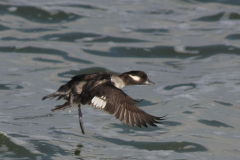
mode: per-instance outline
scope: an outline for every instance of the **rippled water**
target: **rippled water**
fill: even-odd
[[[0,149],[0,159],[148,159],[200,159],[233,160],[240,159],[240,57],[240,3],[236,0],[160,0],[132,0],[109,1],[111,0],[85,1],[70,0],[66,1],[54,0],[50,1],[24,0],[1,0],[0,5]],[[88,106],[82,108],[84,118],[86,135],[82,135],[79,126],[76,106],[60,112],[50,112],[53,107],[64,101],[40,101],[43,96],[55,90],[74,75],[102,71],[109,71],[119,73],[131,70],[144,70],[156,86],[130,86],[123,90],[135,99],[145,99],[138,105],[144,110],[156,116],[167,115],[167,119],[157,128],[133,128],[120,122],[113,116]]]

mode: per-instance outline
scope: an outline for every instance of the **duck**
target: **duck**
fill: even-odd
[[[125,72],[121,74],[111,73],[98,73],[77,75],[71,78],[72,79],[63,85],[55,92],[51,94],[44,96],[42,100],[49,98],[57,98],[56,100],[63,99],[67,101],[64,104],[55,106],[56,107],[50,111],[57,111],[64,110],[71,107],[74,103],[78,106],[78,110],[79,122],[82,134],[86,134],[85,133],[83,122],[83,117],[81,109],[81,105],[89,105],[113,115],[122,122],[123,121],[128,125],[132,127],[136,126],[140,128],[143,126],[147,128],[147,124],[151,126],[157,127],[156,123],[161,123],[165,116],[159,117],[149,114],[144,111],[135,104],[143,100],[138,101],[132,98],[125,93],[121,89],[126,86],[133,85],[154,85],[155,83],[149,80],[147,74],[143,71],[133,70],[135,71],[131,71]]]

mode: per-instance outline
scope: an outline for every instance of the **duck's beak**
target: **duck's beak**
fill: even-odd
[[[150,81],[148,78],[146,82],[145,83],[145,84],[150,85],[155,85],[155,83]]]

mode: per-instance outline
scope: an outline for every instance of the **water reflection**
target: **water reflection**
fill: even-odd
[[[1,40],[6,41],[36,41],[37,39],[26,38],[22,38],[8,37],[4,37],[2,38],[1,39]]]
[[[120,139],[114,138],[110,138],[97,136],[96,138],[112,143],[120,145],[129,146],[131,146],[139,149],[154,150],[172,150],[176,152],[205,152],[209,149],[206,148],[202,145],[196,143],[188,142],[145,142],[129,141],[125,141]]]
[[[150,33],[155,33],[155,34],[160,32],[161,33],[169,33],[169,30],[167,29],[138,29],[134,30],[137,32]]]
[[[32,119],[36,119],[45,118],[50,117],[48,118],[53,117],[53,114],[48,114],[46,115],[32,116],[27,116],[15,118],[12,120],[21,120],[24,119],[22,120]]]
[[[221,122],[214,120],[209,120],[201,119],[197,121],[199,122],[206,125],[210,126],[219,127],[233,128],[235,127],[233,127],[222,122]]]
[[[62,61],[50,59],[38,57],[37,58],[33,58],[33,60],[42,62],[53,63],[65,63]]]
[[[130,38],[124,38],[108,36],[104,36],[99,34],[91,33],[73,32],[69,32],[71,33],[57,34],[50,34],[40,37],[45,40],[57,41],[74,42],[78,40],[81,40],[85,42],[110,42],[121,43],[138,42],[146,42],[145,40],[141,40]]]
[[[240,5],[240,2],[239,1],[231,0],[225,0],[227,1],[219,0],[193,0],[195,1],[203,3],[219,3],[233,5]],[[188,0],[183,0],[186,1],[190,1]]]
[[[0,90],[8,90],[19,89],[23,89],[24,87],[19,85],[13,84],[0,84]]]
[[[66,60],[76,62],[88,64],[89,64],[93,63],[90,61],[81,59],[76,57],[72,57],[67,54],[69,53],[60,50],[47,48],[42,48],[27,46],[28,47],[17,48],[14,46],[10,47],[0,47],[0,52],[15,53],[21,53],[36,54],[51,55],[60,56]]]
[[[163,125],[168,126],[178,126],[183,124],[179,122],[170,121],[166,121],[166,120],[162,122]]]
[[[191,87],[192,90],[192,88],[196,88],[196,84],[192,83],[188,83],[190,84],[178,84],[170,86],[168,86],[164,87],[164,90],[171,90],[178,87],[189,86]],[[190,88],[187,89],[187,90],[190,89]],[[185,90],[185,91],[186,91],[186,90]]]
[[[231,103],[218,101],[213,101],[215,102],[222,105],[227,106],[233,106]]]
[[[220,20],[224,14],[224,12],[220,12],[222,13],[219,13],[215,15],[201,17],[197,19],[194,20],[196,21],[200,21],[211,22],[215,22]]]
[[[83,49],[84,52],[91,54],[100,56],[117,57],[131,57],[152,58],[185,58],[196,57],[196,59],[202,59],[213,56],[220,53],[231,54],[240,54],[240,50],[238,47],[223,45],[210,45],[208,46],[202,46],[198,47],[192,46],[186,46],[185,48],[185,52],[183,55],[181,52],[177,52],[174,47],[168,46],[158,46],[151,48],[147,48],[127,47],[114,47],[110,48],[110,52],[96,51],[98,50]]]
[[[29,157],[31,159],[36,159],[37,157],[37,155],[31,152],[24,147],[25,146],[17,145],[17,144],[12,142],[9,138],[10,137],[5,136],[4,134],[0,133],[0,152],[3,156],[7,158],[7,157],[10,158],[20,158]],[[20,141],[19,141],[20,143],[22,142]]]
[[[6,26],[0,24],[0,32],[5,30],[9,30],[10,28]]]
[[[159,127],[156,127],[148,126],[148,128],[143,127],[139,128],[135,126],[136,127],[132,127],[128,125],[124,124],[112,123],[111,126],[111,128],[117,128],[122,129],[118,132],[121,133],[126,134],[135,133],[135,131],[149,132],[150,133],[154,131],[160,131],[163,130]]]
[[[1,10],[0,14],[2,13],[16,16],[21,17],[30,21],[40,23],[54,23],[69,22],[74,21],[78,19],[84,17],[73,13],[67,13],[62,11],[44,10],[44,9],[32,6],[16,6],[18,7],[7,5],[0,5],[0,10]],[[15,8],[11,10],[8,9],[12,7],[16,7]]]
[[[139,99],[135,99],[138,101],[142,100],[140,101],[142,102],[137,103],[137,106],[141,107],[144,106],[149,106],[158,104],[159,103],[154,103],[148,100],[142,99],[144,100]]]
[[[34,28],[19,28],[15,29],[18,30],[18,31],[26,33],[39,32],[53,31],[57,31],[60,29],[54,28],[49,28],[51,27],[47,28],[36,28],[32,27]]]
[[[74,154],[75,156],[79,156],[81,153],[81,148],[84,146],[82,144],[78,144],[77,147],[78,148],[74,150]]]
[[[187,114],[191,114],[195,112],[190,111],[185,111],[182,113]]]
[[[229,40],[240,40],[240,34],[229,34],[231,35],[227,35],[225,38]]]
[[[229,19],[234,20],[240,20],[240,14],[233,12],[229,14]]]
[[[106,10],[106,8],[99,6],[91,4],[85,4],[79,1],[77,3],[75,2],[60,2],[56,4],[53,5],[58,6],[64,6],[73,7],[86,9],[95,10]]]

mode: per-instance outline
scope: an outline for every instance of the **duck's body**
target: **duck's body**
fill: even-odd
[[[141,71],[132,71],[119,74],[99,73],[79,75],[73,77],[70,81],[63,85],[55,92],[42,98],[44,100],[48,98],[53,98],[58,97],[57,101],[58,99],[64,99],[68,101],[62,105],[56,106],[52,111],[64,110],[65,109],[71,107],[74,102],[78,105],[80,126],[84,135],[83,121],[82,121],[81,104],[88,104],[105,111],[110,114],[114,114],[117,119],[131,125],[132,127],[135,125],[139,127],[143,126],[147,127],[146,123],[152,126],[156,126],[155,123],[161,123],[158,121],[163,120],[163,117],[156,117],[149,114],[138,108],[135,104],[137,101],[133,99],[126,94],[120,89],[128,85],[139,84],[147,84],[154,85],[154,83],[149,80],[145,72]]]

